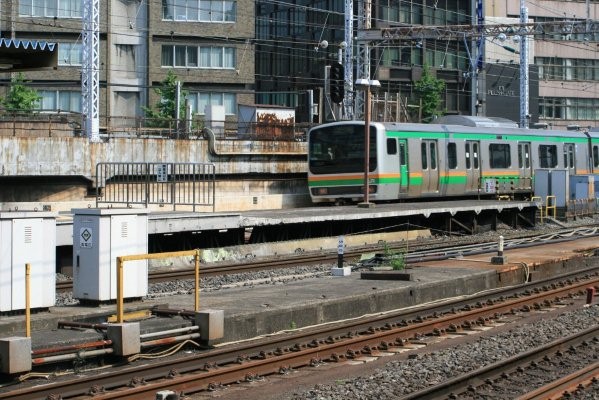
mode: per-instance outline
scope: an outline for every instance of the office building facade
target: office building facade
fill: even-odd
[[[123,126],[140,124],[138,118],[144,117],[143,106],[153,107],[160,100],[153,89],[159,87],[171,70],[182,83],[182,89],[187,93],[192,112],[202,118],[206,105],[223,105],[227,116],[236,117],[238,103],[253,103],[254,69],[254,24],[254,2],[249,0],[108,0],[100,2],[100,24],[99,107],[101,126]],[[56,71],[25,72],[28,85],[36,89],[42,98],[39,107],[41,111],[62,111],[81,112],[82,22],[83,13],[81,0],[8,0],[0,2],[0,31],[3,38],[28,39],[58,43],[59,62]],[[0,74],[5,91],[10,79],[9,74]]]

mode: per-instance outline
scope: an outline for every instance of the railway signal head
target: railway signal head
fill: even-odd
[[[342,103],[344,96],[344,68],[342,64],[338,63],[333,63],[330,68],[330,77],[329,90],[331,101],[335,103]]]

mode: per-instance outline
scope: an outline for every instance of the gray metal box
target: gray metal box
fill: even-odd
[[[146,254],[148,250],[148,236],[147,209],[73,209],[73,298],[97,301],[105,301],[117,299],[117,273],[116,258],[120,256],[142,254]],[[125,262],[124,267],[124,298],[139,297],[147,296],[148,288],[148,265],[147,260]]]
[[[555,196],[555,205],[558,207],[565,207],[566,203],[569,198],[569,171],[565,169],[536,169],[534,172],[534,195],[542,198],[543,203],[545,203],[547,196]]]

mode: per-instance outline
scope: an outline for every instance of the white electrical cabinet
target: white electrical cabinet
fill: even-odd
[[[30,308],[47,308],[55,305],[56,272],[56,214],[49,212],[0,212],[0,312],[22,310],[26,309],[26,264],[30,264]]]
[[[144,254],[148,253],[148,246],[147,209],[90,209],[73,209],[73,297],[81,300],[100,301],[109,301],[117,298],[117,271],[116,260],[117,256]],[[147,295],[148,289],[148,265],[147,260],[127,261],[124,265],[123,281],[125,298],[142,297]]]

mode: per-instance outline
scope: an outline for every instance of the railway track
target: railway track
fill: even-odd
[[[599,326],[595,326],[544,345],[455,378],[402,397],[401,400],[406,400],[461,399],[483,398],[492,395],[496,398],[511,398],[522,400],[561,398],[561,394],[575,390],[578,386],[599,376],[599,364],[596,360],[595,355],[599,349]],[[522,394],[519,388],[533,388]],[[581,363],[585,364],[584,369],[577,368]]]
[[[252,272],[259,270],[290,267],[318,263],[334,263],[338,257],[337,252],[331,252],[303,253],[298,255],[268,259],[259,259],[251,258],[243,262],[206,264],[201,265],[201,277]],[[403,255],[406,263],[430,261],[487,253],[497,251],[498,242],[485,242],[461,245],[440,246],[447,241],[441,241],[434,243],[419,244],[410,246],[411,250]],[[528,247],[541,244],[556,243],[573,240],[583,237],[599,236],[599,227],[589,226],[557,231],[558,232],[532,235],[528,234],[523,236],[505,240],[504,250]],[[365,253],[382,252],[388,250],[405,252],[405,243],[379,244],[346,250],[344,256],[346,260],[355,260]],[[151,271],[149,275],[149,283],[154,283],[175,280],[194,279],[194,271],[192,267],[178,270],[160,271]],[[72,291],[72,281],[61,281],[56,283],[56,291],[61,292]]]
[[[152,399],[157,391],[168,389],[187,394],[216,389],[221,386],[250,380],[274,374],[284,374],[299,368],[326,362],[341,363],[368,357],[376,357],[384,353],[395,353],[404,351],[425,338],[444,335],[483,326],[491,326],[503,316],[554,306],[562,299],[581,295],[590,286],[599,286],[599,276],[596,270],[578,271],[577,277],[564,276],[514,288],[499,290],[490,295],[486,294],[407,311],[391,312],[370,317],[337,323],[262,340],[209,350],[190,356],[144,365],[130,365],[118,371],[92,373],[93,378],[85,376],[12,391],[8,394],[0,393],[0,399],[13,399],[52,398],[59,393],[63,400],[91,398],[98,399]]]

